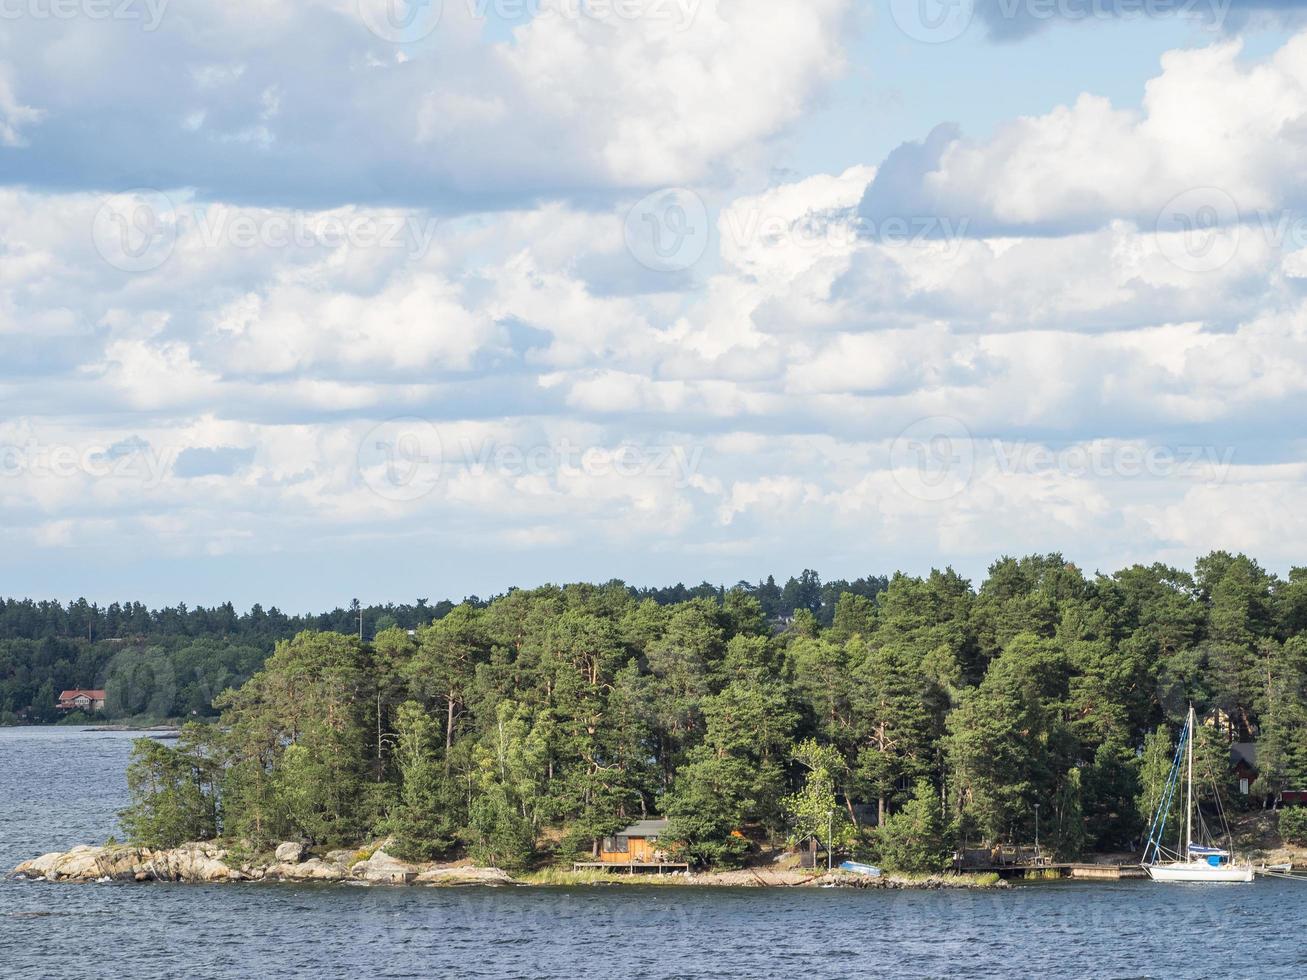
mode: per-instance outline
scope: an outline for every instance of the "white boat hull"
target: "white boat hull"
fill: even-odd
[[[1254,881],[1254,872],[1251,866],[1240,866],[1226,865],[1214,867],[1204,862],[1177,862],[1168,864],[1149,865],[1145,867],[1152,880],[1168,882],[1228,882],[1245,883]]]

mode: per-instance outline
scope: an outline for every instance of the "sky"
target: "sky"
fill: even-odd
[[[1184,566],[1214,548],[1245,551],[1277,571],[1305,562],[1307,371],[1307,21],[1297,0],[596,0],[0,0],[0,595],[315,609],[346,603],[452,598],[556,581],[733,582],[815,568],[827,579],[952,566],[978,581],[996,557],[1058,550],[1090,572],[1156,560]]]

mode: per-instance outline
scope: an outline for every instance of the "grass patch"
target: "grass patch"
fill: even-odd
[[[890,880],[912,886],[926,886],[932,883],[941,882],[951,887],[991,888],[1000,885],[1001,879],[997,872],[939,873],[890,872],[885,872],[885,877]]]
[[[269,865],[275,862],[274,852],[270,850],[260,850],[250,847],[247,842],[237,840],[225,845],[217,842],[227,852],[221,861],[231,868],[239,871],[244,865]]]

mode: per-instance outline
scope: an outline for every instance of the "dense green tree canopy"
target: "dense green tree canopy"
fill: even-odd
[[[1042,838],[1059,853],[1138,847],[1170,763],[1175,729],[1192,701],[1201,719],[1198,768],[1235,802],[1229,763],[1232,742],[1259,741],[1259,795],[1307,785],[1307,575],[1297,569],[1282,581],[1244,556],[1214,553],[1190,573],[1157,565],[1089,576],[1057,554],[1000,559],[977,589],[952,570],[858,581],[832,597],[813,572],[787,583],[646,593],[616,583],[543,588],[457,605],[409,628],[401,621],[361,641],[356,630],[305,630],[279,641],[267,662],[242,637],[240,616],[225,643],[210,636],[120,645],[108,686],[113,698],[146,712],[159,677],[181,690],[198,715],[221,710],[221,722],[173,754],[144,755],[135,773],[134,834],[163,837],[212,796],[214,832],[264,845],[287,836],[325,845],[389,834],[403,853],[427,857],[464,851],[515,866],[549,853],[566,860],[641,816],[664,814],[673,821],[663,846],[703,863],[737,863],[752,842],[835,836],[852,848],[883,849],[906,867],[933,865],[947,845],[1031,841],[1039,806]],[[105,640],[15,639],[38,657],[77,659]],[[10,658],[9,675],[31,684],[31,668]],[[190,788],[201,770],[209,789]]]

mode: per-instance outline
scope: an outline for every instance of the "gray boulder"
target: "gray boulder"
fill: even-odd
[[[275,851],[275,858],[279,863],[288,864],[297,864],[304,859],[306,848],[302,843],[294,842],[286,842],[279,845]]]

